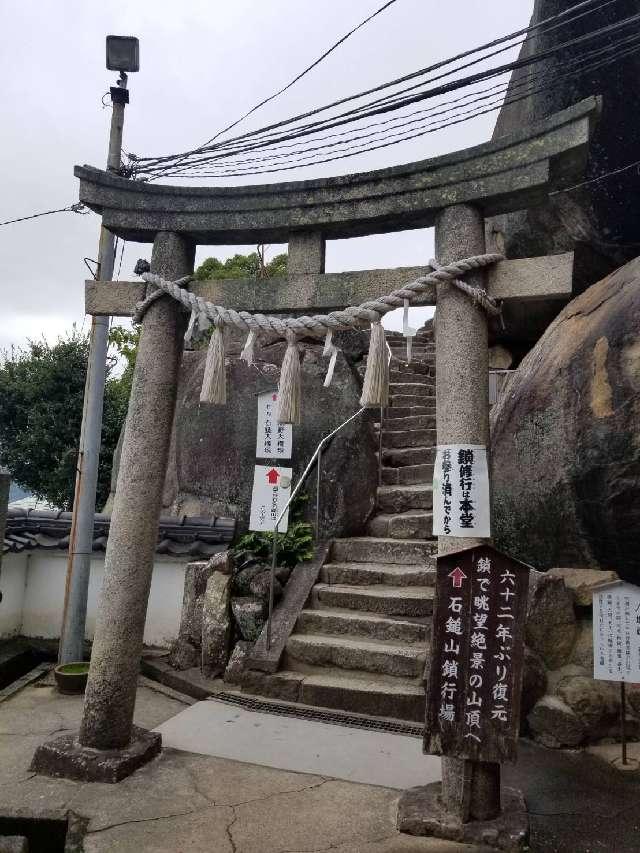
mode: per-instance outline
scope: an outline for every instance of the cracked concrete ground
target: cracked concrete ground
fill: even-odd
[[[482,853],[480,848],[429,839],[420,839],[399,835],[394,826],[397,791],[313,775],[283,771],[225,759],[168,749],[158,758],[117,785],[74,782],[37,776],[28,770],[35,746],[53,736],[78,730],[82,708],[81,698],[60,695],[51,686],[31,686],[0,704],[0,812],[24,808],[34,813],[55,810],[63,814],[69,810],[89,819],[85,853],[140,853],[322,853],[328,851],[351,853]],[[183,710],[189,701],[143,681],[138,688],[135,723],[151,729]]]

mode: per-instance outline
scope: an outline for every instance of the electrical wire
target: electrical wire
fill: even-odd
[[[444,67],[456,61],[515,39],[524,34],[553,29],[567,25],[577,19],[618,1],[608,0],[601,2],[594,0],[585,0],[558,14],[536,24],[467,51],[400,78],[307,112],[209,147],[205,145],[184,154],[152,158],[140,158],[130,154],[139,169],[144,168],[144,174],[166,172],[177,164],[176,159],[181,160],[206,151],[229,146],[259,136],[264,137],[268,132],[297,122],[340,105],[389,88]],[[309,134],[315,130],[333,127],[347,119],[353,120],[354,114],[361,118],[392,108],[397,109],[421,99],[439,94],[442,90],[431,90],[408,99],[404,96],[407,91],[417,88],[413,86],[401,92],[393,94],[335,116],[293,131],[297,135]],[[532,64],[559,50],[613,30],[617,27],[628,24],[632,18],[622,22],[615,23],[550,49],[495,69],[483,72],[475,80],[467,78],[447,84],[447,87],[458,88],[488,77]],[[481,61],[485,61],[497,53],[514,48],[518,44],[511,44],[499,51],[480,57],[458,68],[450,69],[436,79],[453,74]],[[276,141],[280,141],[293,136],[282,136]],[[371,111],[371,105],[377,106],[377,111]],[[424,86],[427,81],[423,81],[416,86]]]
[[[204,143],[205,147],[207,145],[229,130],[235,127],[245,119],[266,104],[272,101],[289,89],[303,77],[316,67],[328,56],[360,29],[396,2],[396,0],[389,0],[385,3],[342,37],[329,48],[324,53],[297,75],[287,84],[270,96],[257,103],[239,118],[218,132]]]
[[[595,10],[589,7],[605,5],[618,0],[609,0],[603,4],[595,0],[585,0],[558,14],[533,25],[494,40],[481,46],[473,48],[424,68],[356,94],[340,99],[322,107],[312,110],[258,130],[250,132],[236,139],[252,136],[283,125],[295,122],[348,102],[402,83],[443,67],[480,51],[485,50],[515,39],[525,34],[534,32],[553,22],[571,15],[575,12],[587,7],[587,11],[575,16],[576,18]],[[180,155],[167,155],[163,157],[151,158],[135,158],[140,161],[164,161]],[[192,154],[203,150],[206,146],[201,146],[185,154]],[[564,24],[572,22],[575,18],[570,18]]]
[[[67,212],[72,212],[84,215],[90,212],[85,209],[83,203],[75,203],[64,208],[51,210],[40,212],[25,216],[0,222],[0,226],[4,226],[29,220],[58,213]]]
[[[434,127],[421,128],[418,132],[402,135],[401,139],[357,149],[351,153],[345,153],[335,156],[304,161],[300,160],[293,161],[292,164],[268,169],[252,169],[245,171],[233,171],[233,167],[213,172],[202,172],[195,175],[182,173],[181,177],[189,178],[212,177],[218,178],[233,177],[241,177],[250,175],[263,174],[300,168],[306,166],[326,163],[363,153],[366,153],[393,145],[400,141],[407,141],[441,129],[455,125],[468,120],[500,109],[504,106],[515,103],[541,91],[548,91],[565,81],[567,75],[556,75],[556,81],[552,85],[525,92],[515,97],[508,98],[504,100],[500,97],[493,103],[468,115],[464,115],[439,124]],[[618,61],[640,50],[640,38],[637,44],[628,50],[609,59],[601,61],[586,69],[581,73],[587,73]]]
[[[428,115],[435,116],[453,114],[453,118],[465,115],[472,119],[476,114],[473,110],[461,110],[465,107],[493,99],[496,109],[503,105],[502,97],[507,93],[509,103],[513,102],[515,94],[523,88],[527,89],[527,96],[531,95],[536,84],[535,93],[554,88],[566,79],[594,71],[602,66],[602,62],[585,61],[601,55],[616,53],[615,60],[619,60],[624,54],[619,53],[621,47],[630,44],[635,50],[640,40],[640,33],[595,51],[591,52],[587,58],[579,57],[564,64],[564,74],[551,71],[532,80],[524,78],[513,83],[506,82],[442,103],[428,109],[415,111],[404,116],[395,116],[382,122],[376,122],[359,129],[382,128],[393,122],[397,128],[420,124],[425,119],[411,117]],[[303,152],[289,151],[282,153],[270,153],[265,157],[257,157],[240,160],[236,159],[240,154],[226,155],[217,155],[233,161],[233,166],[273,162]],[[369,133],[361,133],[348,139],[315,146],[306,150],[308,152],[331,148],[356,140],[360,141],[382,134],[384,130],[380,129]],[[346,136],[352,131],[344,131],[340,133],[321,137],[317,141]],[[301,143],[294,143],[293,145],[275,146],[273,150],[284,148],[290,149]],[[177,172],[184,175],[189,167]],[[539,85],[546,81],[551,81],[543,85]]]
[[[640,20],[640,13],[624,20],[599,29],[531,56],[526,63],[519,60],[505,65],[472,75],[468,78],[452,82],[435,88],[437,94],[470,85],[470,81],[474,83],[493,78],[511,71],[516,67],[522,68],[538,62],[543,58],[566,49],[570,45],[581,44],[603,34],[615,33],[632,23]],[[205,155],[191,164],[185,164],[171,173],[191,177],[209,177],[213,176],[211,172],[204,172],[203,167],[224,155]],[[593,49],[584,56],[580,56],[577,61],[581,61],[586,57],[617,48],[632,39],[636,39],[636,32],[632,35],[621,39],[612,45],[606,45],[598,50]],[[259,142],[254,146],[241,149],[243,153],[247,151],[267,147],[271,147],[274,143],[304,135],[309,135],[310,131],[303,129],[302,133],[294,135],[286,134],[269,143]],[[216,173],[216,176],[227,177],[262,173],[266,171],[278,171],[278,169],[238,172]],[[306,162],[296,161],[297,166],[331,161],[337,157],[320,160],[313,160]],[[343,119],[323,125],[323,129],[344,124]],[[434,90],[430,89],[427,93],[422,93],[418,98],[423,99],[427,96],[434,97]],[[389,110],[385,108],[374,110],[369,114],[376,114]],[[385,146],[376,146],[373,148],[358,150],[353,153],[359,153]],[[469,117],[484,114],[487,110],[472,113]],[[404,103],[414,103],[417,97],[413,96]],[[194,168],[199,170],[197,174],[188,174],[188,169],[193,172]],[[401,141],[407,138],[415,138],[416,134],[396,140]],[[239,149],[227,156],[237,155]],[[452,123],[459,123],[455,121],[441,125],[448,126]],[[162,171],[169,172],[168,168]],[[618,59],[622,58],[619,54]]]
[[[638,169],[638,173],[640,176],[640,159],[622,167],[617,168],[608,172],[604,173],[575,185],[548,193],[550,197],[570,192],[601,181],[624,172],[628,171],[633,168]]]

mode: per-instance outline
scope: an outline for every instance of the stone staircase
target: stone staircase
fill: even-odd
[[[426,327],[415,337],[411,364],[406,363],[404,338],[388,335],[393,355],[391,366],[390,404],[379,427],[382,431],[382,484],[378,487],[376,509],[365,536],[333,541],[329,558],[289,638],[280,671],[273,677],[282,685],[297,686],[297,699],[305,704],[377,716],[419,721],[425,716],[423,675],[428,651],[435,578],[435,541],[432,537],[432,473],[435,450],[435,356],[431,329]]]

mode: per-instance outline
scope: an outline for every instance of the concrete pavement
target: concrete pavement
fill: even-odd
[[[220,758],[168,749],[158,758],[118,784],[82,783],[36,776],[27,769],[36,746],[51,736],[77,730],[82,712],[82,699],[59,695],[51,686],[31,686],[0,704],[0,814],[28,809],[32,814],[55,811],[62,816],[69,810],[89,819],[84,845],[86,853],[188,853],[321,853],[329,850],[347,853],[479,853],[481,849],[438,841],[400,836],[394,826],[397,790],[339,780],[320,774],[296,773]],[[146,686],[138,686],[135,723],[152,729],[174,716],[191,704]]]

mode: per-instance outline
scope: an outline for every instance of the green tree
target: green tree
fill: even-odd
[[[214,257],[206,258],[197,269],[195,275],[198,280],[215,279],[225,279],[252,278],[285,276],[287,272],[287,263],[288,257],[287,253],[278,254],[270,261],[263,265],[260,252],[254,252],[247,255],[237,254],[223,262]]]
[[[57,507],[71,509],[74,495],[76,466],[82,413],[89,340],[75,329],[52,345],[44,341],[30,341],[26,348],[3,353],[0,357],[0,463],[7,467],[18,484]],[[120,377],[112,375],[118,359],[114,356],[109,360],[105,390],[102,434],[96,505],[101,506],[108,496],[113,452],[126,415],[131,381],[130,362]],[[133,345],[133,340],[123,340],[123,345]]]

